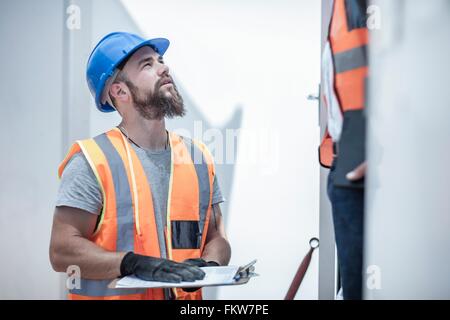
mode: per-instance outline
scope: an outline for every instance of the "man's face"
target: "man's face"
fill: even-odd
[[[127,62],[115,82],[123,82],[128,88],[134,106],[145,119],[161,119],[165,117],[183,116],[185,112],[183,100],[176,87],[171,76],[169,74],[169,68],[163,63],[163,58],[150,47],[146,46],[135,52]]]

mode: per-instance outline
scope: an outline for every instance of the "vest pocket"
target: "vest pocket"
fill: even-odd
[[[199,225],[198,221],[186,221],[179,220],[175,221],[171,221],[172,235],[172,249],[199,249],[201,245],[201,234],[199,230]]]

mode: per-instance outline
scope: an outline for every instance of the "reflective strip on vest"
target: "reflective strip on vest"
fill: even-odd
[[[338,73],[342,73],[363,67],[367,67],[367,46],[363,46],[351,49],[350,50],[334,54],[334,58],[335,72]]]
[[[210,183],[209,179],[208,166],[205,158],[202,151],[197,147],[193,141],[190,141],[187,143],[186,139],[183,139],[187,145],[194,165],[198,180],[199,190],[199,217],[200,215],[199,224],[199,243],[201,243],[202,234],[203,234],[208,209],[210,205]]]
[[[91,280],[80,278],[80,289],[72,289],[68,291],[72,294],[86,296],[97,297],[120,296],[124,296],[134,294],[145,294],[146,289],[111,289],[107,287],[111,282],[113,280]]]
[[[134,251],[134,226],[131,193],[127,177],[126,171],[120,156],[106,135],[107,134],[103,134],[94,138],[94,139],[105,155],[112,173],[112,177],[114,181],[114,187],[116,198],[117,222],[117,239],[116,250],[119,252],[125,252]],[[81,279],[81,289],[68,290],[72,294],[84,295],[96,297],[105,296],[111,296],[135,294],[143,294],[147,291],[144,289],[110,289],[106,286],[113,280],[95,280]]]
[[[119,252],[125,252],[134,251],[134,226],[132,202],[130,187],[128,182],[126,170],[120,156],[105,133],[94,138],[96,142],[102,150],[106,157],[108,163],[111,170],[116,198],[117,222],[117,241],[116,250]]]

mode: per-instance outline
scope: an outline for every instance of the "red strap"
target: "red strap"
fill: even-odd
[[[296,274],[286,295],[284,299],[285,300],[294,300],[296,294],[298,290],[307,271],[311,261],[312,255],[314,251],[318,246],[319,240],[316,238],[312,238],[310,241],[310,249],[306,256],[304,258],[300,265]],[[317,242],[317,245],[313,245],[313,242]]]

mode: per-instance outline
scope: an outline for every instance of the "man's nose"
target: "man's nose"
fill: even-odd
[[[165,74],[166,75],[170,74],[169,73],[169,68],[168,66],[164,64],[160,64],[158,71],[158,75],[161,76]]]

